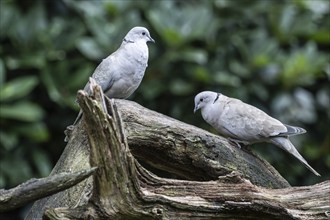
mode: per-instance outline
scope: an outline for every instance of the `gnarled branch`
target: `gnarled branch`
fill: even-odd
[[[95,172],[96,168],[91,168],[83,171],[71,173],[62,173],[51,176],[45,178],[37,179],[32,179],[28,181],[23,183],[16,187],[8,190],[0,189],[0,212],[9,211],[39,199],[52,195],[56,193],[64,190],[73,186],[92,175]]]
[[[228,145],[224,139],[144,108],[131,102],[122,100],[116,100],[109,106],[110,116],[103,111],[101,101],[103,97],[100,90],[96,88],[96,101],[79,92],[79,98],[84,114],[85,120],[72,131],[71,137],[65,152],[53,172],[58,172],[69,167],[77,169],[82,167],[99,166],[97,174],[82,185],[71,189],[75,194],[67,192],[62,192],[56,196],[37,202],[27,219],[41,218],[45,210],[45,218],[51,219],[106,218],[121,219],[126,218],[161,219],[186,218],[195,217],[199,218],[272,219],[327,219],[326,213],[330,208],[328,201],[330,190],[329,181],[312,186],[283,188],[289,185],[270,165],[254,155]],[[168,172],[186,180],[170,179],[162,178],[154,175],[141,166],[134,156],[146,164]],[[211,172],[207,174],[208,181],[202,181],[208,168]],[[260,186],[268,186],[283,189],[269,189]],[[69,157],[74,165],[67,163]],[[81,195],[90,195],[81,199]],[[151,159],[153,154],[157,159]],[[33,210],[40,210],[38,214]],[[81,147],[78,151],[75,146]],[[68,197],[76,202],[69,201]]]

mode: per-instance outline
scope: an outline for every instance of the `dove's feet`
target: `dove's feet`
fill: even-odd
[[[243,147],[249,146],[248,145],[248,143],[245,143],[241,141],[235,140],[237,139],[228,138],[229,143],[232,145],[241,149]]]
[[[66,130],[64,131],[65,137],[64,141],[67,142],[68,142],[69,138],[70,139],[72,132],[74,128],[74,125],[69,125],[71,126],[67,126]]]
[[[236,147],[241,148],[241,147],[240,143],[233,139],[229,138],[228,137],[228,142],[232,145]]]

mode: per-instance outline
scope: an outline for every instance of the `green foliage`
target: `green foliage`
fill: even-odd
[[[22,182],[34,175],[31,166],[31,160],[29,156],[41,158],[45,160],[35,160],[34,162],[39,171],[39,175],[45,176],[50,172],[51,166],[47,154],[40,149],[31,146],[37,145],[35,143],[43,142],[49,139],[48,128],[42,120],[45,114],[45,112],[40,105],[30,100],[27,97],[38,84],[38,78],[35,76],[21,76],[7,82],[1,83],[0,94],[0,118],[1,128],[5,128],[0,130],[0,147],[1,155],[0,168],[1,174],[0,181],[1,187],[8,186]],[[1,79],[5,79],[5,71],[0,71]],[[21,144],[27,146],[20,147]],[[22,139],[27,141],[21,141]]]
[[[323,179],[329,178],[330,158],[329,150],[330,138],[328,127],[330,114],[329,89],[330,69],[329,58],[330,36],[329,0],[295,0],[265,1],[261,0],[167,1],[76,1],[72,0],[36,1],[1,0],[0,5],[0,87],[0,153],[0,187],[15,185],[29,178],[47,175],[65,146],[63,142],[63,130],[74,121],[79,107],[75,103],[76,91],[83,87],[99,62],[119,46],[123,37],[130,28],[138,25],[148,27],[157,44],[149,44],[150,52],[149,66],[141,86],[130,98],[147,107],[206,129],[212,130],[202,119],[199,113],[193,115],[193,97],[202,90],[214,90],[243,100],[264,110],[286,123],[304,127],[308,130],[307,134],[293,138],[304,158],[323,175]],[[320,181],[285,153],[272,146],[265,148],[255,147],[294,185],[303,185]]]

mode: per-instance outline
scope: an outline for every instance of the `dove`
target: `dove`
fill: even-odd
[[[92,75],[92,77],[102,89],[105,95],[111,98],[126,99],[138,88],[144,76],[145,71],[148,65],[148,58],[149,54],[148,49],[147,42],[151,42],[155,43],[154,39],[150,35],[149,31],[144,27],[134,27],[127,33],[118,49],[110,55],[104,59],[102,61],[97,67]],[[90,95],[90,86],[88,82],[84,88],[84,91]],[[81,109],[73,125],[75,125],[82,116],[82,112]]]
[[[284,124],[278,120],[270,116],[261,110],[238,99],[228,97],[220,93],[209,91],[205,91],[196,95],[194,101],[195,105],[194,112],[201,109],[201,113],[204,120],[218,131],[219,133],[238,145],[242,144],[247,145],[255,143],[266,142],[271,143],[279,147],[288,152],[295,157],[307,167],[311,171],[316,175],[321,176],[318,172],[314,170],[300,154],[288,138],[291,136],[305,133],[307,131],[302,128]]]

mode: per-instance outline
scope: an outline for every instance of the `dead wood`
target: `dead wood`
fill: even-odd
[[[77,186],[51,197],[38,201],[34,206],[27,219],[37,219],[43,216],[47,219],[151,219],[180,219],[185,218],[212,219],[327,219],[327,212],[330,208],[328,199],[330,195],[330,185],[328,181],[311,186],[299,187],[289,187],[288,183],[266,162],[251,153],[231,146],[223,139],[202,130],[146,109],[132,102],[121,100],[116,100],[109,104],[110,115],[105,112],[102,106],[103,95],[100,89],[95,89],[95,99],[88,98],[84,93],[79,93],[79,98],[84,114],[84,121],[73,129],[69,142],[64,153],[55,168],[53,174],[70,169],[74,170],[85,169],[91,166],[98,166],[98,171],[95,175]],[[153,174],[140,165],[136,158],[149,166],[154,167],[156,171],[163,170],[169,174],[185,180],[163,178]],[[269,189],[273,187],[282,189]]]

